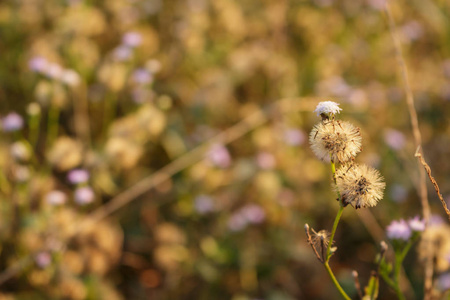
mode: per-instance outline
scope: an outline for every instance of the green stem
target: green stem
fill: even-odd
[[[400,252],[396,251],[395,254],[395,265],[394,274],[395,290],[399,299],[403,300],[405,297],[402,292],[399,284],[400,282],[399,277],[400,279],[400,272],[403,261],[411,248],[415,240],[416,239],[411,239],[404,247],[402,251]]]
[[[402,300],[406,299],[405,298],[402,292],[399,284],[400,272],[403,259],[402,258],[403,254],[402,256],[403,250],[402,253],[396,252],[395,253],[395,266],[394,275],[395,289],[398,299]]]
[[[343,298],[347,300],[351,300],[351,299],[342,288],[334,275],[328,263],[328,261],[327,260],[324,264],[325,267],[327,271],[333,282]]]
[[[333,227],[331,233],[330,239],[328,243],[324,265],[328,273],[334,284],[344,299],[348,299],[349,300],[351,299],[346,293],[340,285],[333,273],[329,265],[329,261],[332,255],[331,250],[331,249],[336,231],[341,217],[344,209],[340,201],[340,206],[334,221]],[[334,161],[331,159],[331,168],[333,176],[334,183],[336,184],[336,169]],[[337,190],[338,199],[340,200],[340,194]],[[331,158],[331,154],[330,157]]]
[[[340,206],[338,212],[334,221],[333,227],[332,229],[330,239],[327,248],[326,262],[328,262],[331,256],[331,248],[334,238],[335,233],[340,220],[341,216],[343,212],[344,208],[343,206]]]

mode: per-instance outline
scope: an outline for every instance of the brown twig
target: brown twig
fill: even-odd
[[[435,179],[431,174],[431,169],[424,159],[419,146],[416,151],[415,155],[423,166],[430,180],[434,187],[437,194],[448,217],[450,222],[450,212],[444,199],[441,193],[438,185]]]
[[[353,270],[352,273],[352,275],[354,279],[354,284],[358,294],[359,298],[362,299],[363,297],[363,296],[360,283],[359,281],[358,272],[355,270]]]
[[[414,105],[414,99],[409,80],[408,70],[402,53],[400,40],[396,35],[396,27],[394,19],[392,15],[391,9],[388,1],[385,1],[385,10],[388,20],[390,33],[394,43],[395,54],[401,71],[406,96],[406,100],[410,117],[414,140],[416,147],[420,147],[422,142],[418,122],[417,112]],[[419,166],[419,192],[421,201],[423,217],[426,225],[428,226],[430,215],[430,209],[427,195],[425,171]],[[426,251],[427,255],[425,259],[425,277],[424,286],[425,294],[424,299],[427,300],[431,299],[432,288],[433,266],[431,251]],[[426,242],[427,248],[431,247],[430,243]]]
[[[309,225],[307,224],[306,223],[304,227],[307,238],[307,241],[310,245],[318,260],[322,263],[324,263],[324,258],[321,257],[318,252],[313,242],[309,231],[310,229]]]

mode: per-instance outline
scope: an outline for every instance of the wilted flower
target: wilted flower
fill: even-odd
[[[12,112],[5,116],[2,120],[2,125],[3,131],[7,132],[11,132],[16,131],[22,129],[24,122],[21,116],[14,112]]]
[[[332,161],[346,162],[353,159],[361,150],[361,142],[362,140],[359,128],[352,125],[351,123],[343,121],[332,121],[328,122],[322,122],[314,126],[310,134],[309,140],[313,151],[318,158],[324,161],[330,161],[330,153]]]
[[[326,230],[321,230],[318,232],[316,232],[313,228],[312,230],[313,234],[312,237],[312,241],[314,245],[317,249],[326,250],[327,246],[328,247],[330,237],[330,233]],[[325,249],[322,249],[322,245],[325,248]]]
[[[392,221],[390,225],[386,228],[386,233],[388,238],[392,240],[401,240],[408,241],[412,234],[412,230],[411,229],[406,221],[402,219],[403,220],[396,221]]]
[[[89,177],[89,172],[83,169],[73,169],[75,170],[72,170],[67,174],[67,178],[69,182],[73,184],[77,184],[84,183],[88,181],[90,176]]]
[[[92,188],[88,187],[80,187],[75,190],[74,198],[76,203],[80,204],[81,205],[85,205],[90,203],[94,201],[95,196],[93,191]]]
[[[340,108],[338,103],[331,101],[324,101],[319,103],[314,111],[315,112],[317,113],[317,116],[319,116],[323,114],[326,115],[334,115],[340,113],[340,112],[342,109]]]
[[[408,219],[408,224],[412,231],[417,232],[421,232],[425,230],[425,222],[418,217],[420,216],[417,216],[413,218],[409,220]]]
[[[45,199],[48,204],[53,205],[59,205],[63,204],[67,201],[67,197],[65,193],[62,192],[57,190],[54,190],[46,194]]]
[[[337,189],[341,196],[343,204],[346,205],[351,204],[355,209],[375,206],[383,197],[383,193],[385,186],[383,179],[378,170],[364,165],[355,165],[357,164],[349,166],[351,167],[345,165],[338,169],[336,173],[336,177]]]

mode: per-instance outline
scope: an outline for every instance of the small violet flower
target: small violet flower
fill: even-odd
[[[392,240],[400,240],[407,241],[411,237],[412,233],[411,229],[408,224],[405,220],[400,220],[398,221],[392,221],[390,225],[387,228],[387,237]]]
[[[142,42],[142,37],[139,33],[135,32],[128,32],[124,34],[122,38],[122,43],[125,45],[133,48],[139,46]]]
[[[211,147],[207,155],[208,157],[210,162],[214,165],[221,168],[226,168],[230,166],[231,162],[231,158],[230,154],[227,149],[227,148],[220,144],[216,144],[212,146]]]
[[[322,114],[329,115],[327,114],[332,114],[332,115],[340,113],[340,112],[342,109],[340,108],[338,103],[331,101],[324,101],[319,103],[314,111],[315,113],[316,111],[318,117],[319,116]]]
[[[51,264],[51,258],[52,260],[50,253],[46,252],[42,251],[44,252],[39,252],[34,258],[36,263],[40,268],[44,268]]]
[[[14,112],[12,112],[5,116],[2,120],[2,125],[3,131],[8,132],[12,132],[20,130],[23,127],[24,123],[23,119],[21,116]]]
[[[264,210],[261,206],[254,204],[250,204],[245,206],[241,209],[241,213],[249,223],[256,224],[262,223],[265,220],[266,214]]]
[[[196,197],[194,201],[194,207],[196,211],[200,214],[205,214],[213,211],[214,209],[214,203],[212,198],[206,195],[200,195]]]
[[[247,226],[248,221],[247,220],[240,211],[238,211],[231,216],[228,221],[228,228],[232,231],[239,231],[243,229]]]
[[[421,232],[425,230],[425,224],[424,220],[420,220],[419,216],[417,216],[413,218],[409,220],[408,219],[408,224],[410,228],[413,232]]]
[[[69,182],[73,184],[77,184],[84,183],[88,181],[90,176],[88,171],[81,169],[73,169],[75,170],[71,170],[67,175],[67,178]]]
[[[80,187],[75,190],[74,198],[76,203],[77,203],[80,205],[84,205],[89,204],[94,201],[95,196],[93,190],[89,187]]]
[[[41,73],[45,71],[48,65],[48,61],[44,58],[39,56],[35,57],[33,57],[28,63],[29,69],[35,72],[37,72]]]
[[[444,273],[438,277],[438,285],[441,290],[446,290],[450,289],[450,273]]]
[[[143,68],[139,68],[134,71],[132,76],[135,83],[144,85],[147,84],[151,83],[153,81],[153,77],[151,73],[147,70]]]
[[[258,166],[262,169],[268,170],[272,169],[276,166],[276,162],[275,158],[271,153],[267,152],[261,152],[257,155],[256,159]]]
[[[125,61],[131,58],[132,54],[133,53],[131,48],[125,45],[121,45],[113,50],[113,56],[115,60],[120,61]]]
[[[400,150],[405,147],[406,142],[406,138],[403,133],[397,130],[393,129],[387,129],[384,134],[384,139],[386,144],[391,148],[395,150]]]

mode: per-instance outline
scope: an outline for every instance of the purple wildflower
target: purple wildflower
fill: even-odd
[[[73,184],[77,184],[84,183],[88,181],[90,176],[89,177],[89,172],[83,169],[73,169],[75,170],[72,170],[67,174],[67,178],[69,182]]]
[[[407,241],[411,236],[412,233],[411,229],[406,221],[402,219],[403,220],[396,221],[392,221],[390,225],[387,228],[387,236],[389,239],[394,240],[394,239]]]
[[[125,45],[120,45],[113,50],[113,56],[115,60],[120,61],[125,61],[131,58],[132,54],[132,49],[129,47]]]
[[[397,130],[391,129],[387,129],[384,134],[384,139],[387,145],[393,149],[395,150],[399,150],[403,148],[404,147],[406,143],[406,139],[403,133]]]
[[[194,207],[197,212],[201,214],[205,214],[213,211],[214,209],[214,203],[212,198],[206,195],[200,195],[196,197],[194,201]]]
[[[51,257],[50,253],[43,251],[36,254],[34,258],[36,263],[40,268],[44,268],[48,266],[51,262]]]
[[[139,46],[142,42],[142,35],[136,32],[128,32],[122,36],[122,43],[125,45],[133,48]]]
[[[147,84],[151,83],[153,81],[153,77],[151,73],[147,70],[143,68],[139,68],[134,71],[132,76],[135,83],[144,85]]]
[[[276,162],[274,156],[270,153],[266,152],[262,152],[258,154],[256,158],[258,166],[262,169],[264,169],[269,170],[274,168],[276,164]]]
[[[33,57],[28,63],[29,69],[35,72],[37,72],[41,73],[45,71],[48,65],[48,61],[44,58],[39,56],[35,57]]]
[[[89,204],[94,201],[95,196],[93,191],[92,188],[88,187],[80,187],[75,190],[75,194],[74,196],[75,202],[79,204],[80,205],[84,205]]]
[[[245,206],[241,209],[241,213],[249,223],[257,224],[261,223],[265,220],[266,214],[262,207],[258,205],[254,204],[250,204]]]
[[[413,218],[409,220],[408,219],[408,224],[410,228],[413,232],[421,232],[425,230],[425,224],[424,220],[421,220],[419,216],[417,216]]]
[[[208,157],[210,162],[214,165],[221,168],[226,168],[230,166],[231,162],[231,157],[227,149],[227,148],[220,144],[216,144],[212,146],[211,147],[208,153]]]
[[[441,275],[440,275],[438,279],[438,286],[439,286],[441,290],[449,290],[450,288],[450,273],[445,273]]]
[[[228,223],[228,228],[233,231],[239,231],[243,229],[247,226],[248,222],[244,215],[239,211],[237,212],[236,212],[229,218]]]
[[[3,131],[7,132],[11,132],[16,131],[22,129],[22,128],[24,124],[23,118],[21,116],[14,112],[12,112],[5,116],[2,120],[2,125]]]

